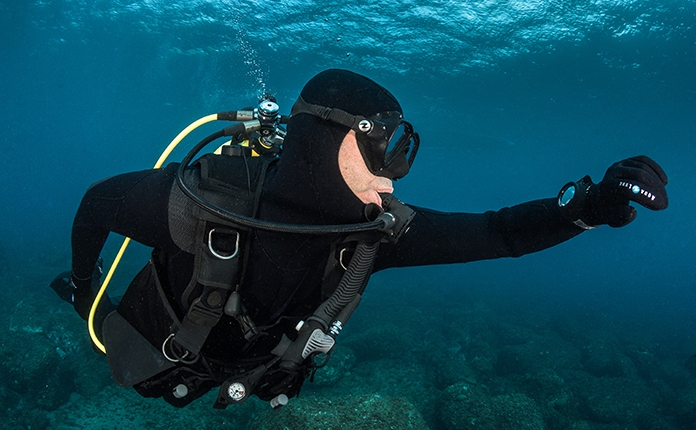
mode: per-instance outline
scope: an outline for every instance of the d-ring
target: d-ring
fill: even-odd
[[[186,363],[183,359],[187,357],[189,355],[189,351],[185,351],[187,352],[182,356],[184,357],[175,358],[171,358],[166,352],[167,346],[166,348],[167,342],[168,342],[174,338],[175,334],[171,333],[165,340],[162,345],[162,346],[161,350],[166,359],[173,363],[182,362]],[[173,350],[172,348],[172,352],[174,352]]]
[[[347,266],[344,262],[343,260],[345,251],[349,250],[348,249],[348,247],[341,249],[340,253],[339,254],[339,263],[342,268],[347,271]]]
[[[208,246],[211,253],[216,257],[223,260],[229,260],[235,257],[238,253],[239,249],[240,235],[238,231],[233,231],[236,235],[236,243],[234,252],[230,255],[225,256],[219,253],[214,249],[212,241],[213,239],[213,233],[217,230],[214,228],[209,231],[208,236]]]

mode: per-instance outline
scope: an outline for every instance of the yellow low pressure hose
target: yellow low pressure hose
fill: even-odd
[[[129,244],[131,239],[126,236],[95,298],[90,311],[88,322],[89,333],[93,343],[104,353],[106,353],[106,349],[102,342],[97,337],[94,327],[94,319],[98,305],[106,290],[118,266],[123,255]],[[179,133],[171,142],[163,152],[153,167],[158,170],[164,163],[171,153],[176,147],[187,135],[200,126],[206,123],[218,120],[218,114],[212,114],[196,120]]]

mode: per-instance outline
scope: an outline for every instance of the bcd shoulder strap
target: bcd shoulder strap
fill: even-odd
[[[182,303],[188,310],[180,328],[174,335],[172,343],[195,356],[199,353],[211,330],[221,318],[230,294],[237,285],[247,252],[248,242],[246,238],[249,229],[238,226],[196,206],[193,210],[193,216],[198,220],[196,229],[194,251],[195,257],[193,275],[182,297]],[[253,216],[257,211],[266,171],[274,159],[269,157],[247,157],[207,154],[195,163],[199,168],[186,171],[192,184],[196,184],[197,193],[206,200],[222,208],[243,216]]]

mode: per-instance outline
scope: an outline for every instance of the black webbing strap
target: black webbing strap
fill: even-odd
[[[199,220],[196,235],[196,247],[193,277],[182,297],[183,304],[189,308],[178,331],[175,327],[173,342],[178,346],[195,355],[199,353],[211,330],[222,317],[229,297],[234,296],[233,292],[240,277],[244,275],[245,261],[248,254],[249,243],[243,239],[244,229],[238,229],[229,223],[203,211],[195,213]],[[199,160],[201,176],[198,192],[212,202],[245,216],[253,216],[257,210],[267,170],[276,159],[272,157],[258,157],[250,158],[208,154]],[[233,315],[239,322],[245,334],[255,327],[242,312],[240,315]],[[201,290],[202,286],[202,291],[198,297],[189,301],[189,297]]]
[[[227,228],[212,228],[206,233],[207,240],[203,240],[202,249],[196,256],[198,268],[198,282],[204,287],[201,296],[194,300],[182,322],[182,326],[176,333],[173,341],[181,347],[195,355],[199,353],[211,330],[221,318],[226,301],[237,279],[240,259],[239,246],[239,231]],[[215,243],[216,239],[224,240],[228,243],[236,241],[236,246],[232,252],[223,252],[216,248]]]

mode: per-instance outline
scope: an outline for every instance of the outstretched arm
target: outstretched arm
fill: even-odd
[[[652,210],[661,210],[667,208],[668,202],[666,191],[667,176],[659,165],[646,156],[638,156],[617,162],[610,167],[600,183],[594,184],[588,176],[564,186],[556,199],[539,200],[483,214],[445,213],[419,208],[408,232],[404,234],[397,244],[385,244],[381,246],[375,270],[393,267],[454,263],[505,257],[515,257],[552,247],[598,225],[607,224],[613,227],[622,227],[634,220],[637,211],[629,203],[636,202]]]
[[[482,214],[462,213],[445,213],[422,208],[414,208],[417,212],[408,232],[404,234],[397,244],[382,244],[375,270],[391,267],[457,263],[505,257],[516,257],[548,248],[576,236],[584,230],[563,218],[555,199],[544,199],[505,208],[496,212],[490,211]]]

